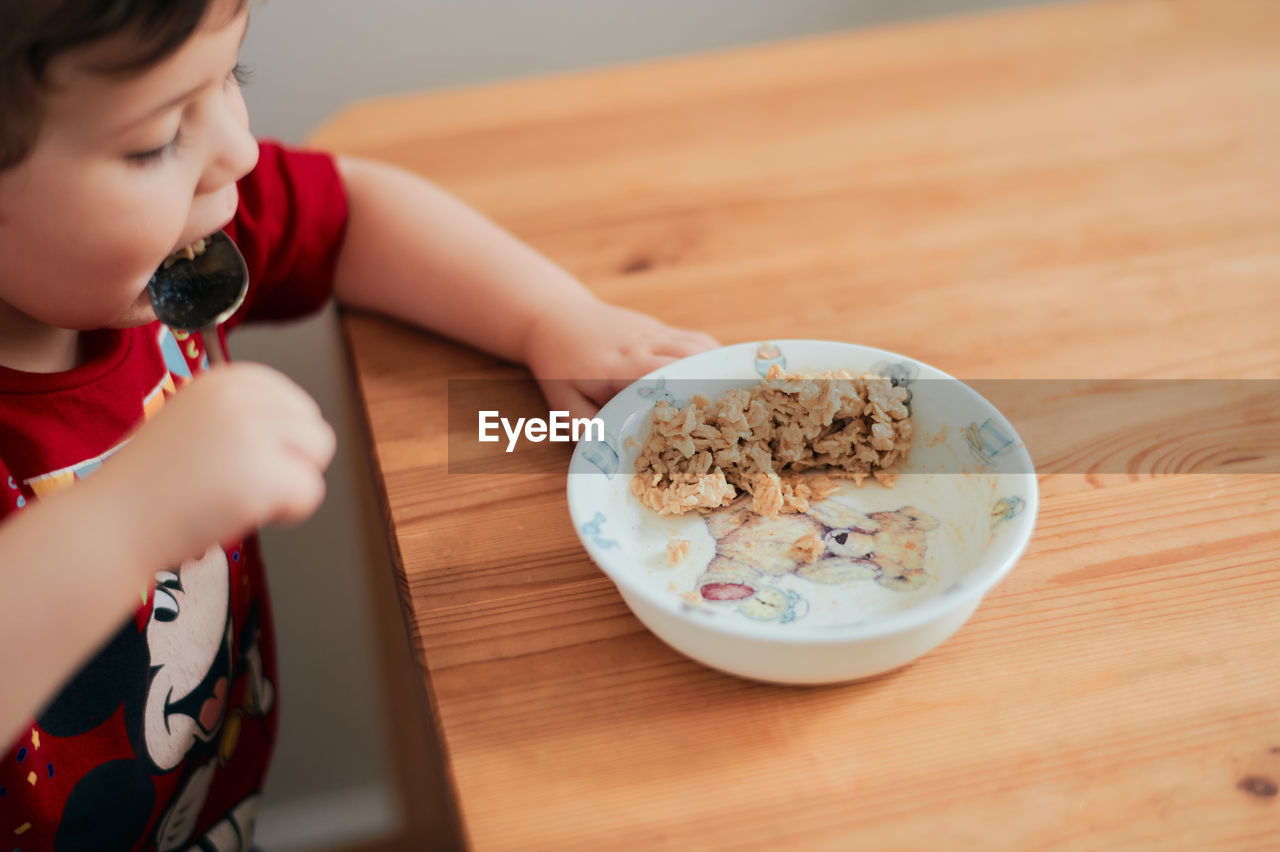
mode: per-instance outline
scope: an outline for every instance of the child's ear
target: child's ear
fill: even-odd
[[[71,737],[91,730],[112,716],[124,701],[131,687],[139,686],[135,681],[145,681],[149,657],[146,643],[131,618],[121,631],[82,669],[63,687],[57,697],[39,715],[36,721],[41,729],[57,737]],[[145,691],[145,682],[140,684]]]

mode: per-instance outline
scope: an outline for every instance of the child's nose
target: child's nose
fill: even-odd
[[[208,162],[197,187],[198,194],[217,191],[238,180],[252,170],[258,159],[258,143],[249,130],[247,117],[241,100],[238,110],[231,106],[215,131]]]

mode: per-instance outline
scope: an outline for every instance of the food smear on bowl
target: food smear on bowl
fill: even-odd
[[[713,402],[700,395],[680,409],[663,400],[653,407],[652,426],[637,455],[631,491],[645,506],[663,516],[716,509],[734,502],[744,492],[751,496],[751,510],[761,516],[807,512],[811,505],[838,491],[837,479],[849,479],[860,485],[867,476],[892,485],[894,467],[910,452],[913,430],[906,389],[881,376],[832,370],[813,375],[788,373],[776,362],[753,389],[734,388]]]
[[[688,556],[691,544],[688,539],[678,538],[673,533],[667,544],[666,551],[666,561],[669,566],[674,566],[679,564]]]

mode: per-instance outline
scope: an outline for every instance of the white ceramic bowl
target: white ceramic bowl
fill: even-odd
[[[1030,541],[1038,506],[1038,489],[1030,456],[1010,424],[992,405],[963,383],[921,362],[883,350],[839,342],[784,340],[728,346],[674,362],[632,384],[601,409],[605,439],[580,442],[573,455],[568,475],[568,503],[573,522],[589,555],[614,583],[635,615],[668,645],[716,669],[763,681],[806,684],[844,681],[881,673],[914,660],[952,635],[1015,564]],[[638,447],[649,431],[651,407],[661,398],[682,406],[695,392],[714,400],[731,387],[753,387],[774,363],[799,374],[841,369],[885,375],[908,387],[915,445],[892,488],[869,480],[860,488],[850,483],[806,514],[754,519],[750,525],[712,524],[700,512],[660,518],[629,491]],[[778,564],[779,541],[793,542],[808,529],[817,532],[827,549],[811,566]],[[907,587],[885,567],[906,551],[922,555],[923,579]],[[672,536],[690,542],[688,555],[672,567],[666,548]]]

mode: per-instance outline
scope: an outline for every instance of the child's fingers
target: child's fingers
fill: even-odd
[[[719,348],[721,344],[716,338],[704,332],[681,329],[681,333],[689,344],[697,348],[701,351],[707,349]]]
[[[276,466],[272,479],[273,494],[272,505],[267,508],[266,522],[282,525],[295,525],[311,517],[323,502],[326,492],[326,485],[321,471],[313,465],[292,460]]]
[[[610,399],[616,392],[631,382],[627,379],[615,378],[607,379],[586,379],[563,383],[569,392],[565,397],[570,399],[583,398],[597,407]]]
[[[632,365],[636,377],[647,374],[693,352],[667,346],[660,350],[657,346],[651,354],[636,359]],[[626,386],[630,382],[623,382],[620,388]]]
[[[290,431],[285,437],[285,445],[312,466],[321,471],[327,468],[334,456],[336,449],[336,437],[333,429],[328,422],[316,416],[308,422],[290,424]]]
[[[569,387],[592,404],[593,413],[615,396],[629,386],[638,378],[671,362],[673,357],[650,354],[630,360],[627,364],[627,376],[595,380],[580,380]]]
[[[314,467],[324,470],[332,460],[336,447],[336,439],[333,429],[325,419],[317,402],[303,389],[283,374],[262,365],[248,363],[229,366],[237,372],[237,401],[242,417],[247,410],[254,410],[259,424],[269,424],[281,443],[304,461]]]
[[[595,416],[599,407],[586,395],[567,381],[541,382],[542,389],[550,410],[566,410],[571,418],[590,418]]]
[[[671,336],[656,343],[653,347],[654,354],[676,359],[681,358],[711,349],[717,348],[719,344],[715,339],[703,333],[683,330],[676,330]]]
[[[322,416],[320,406],[311,395],[284,374],[263,365],[247,362],[234,364],[229,367],[238,371],[237,379],[243,379],[244,383],[237,386],[237,397],[242,405],[254,404],[264,411],[275,411],[279,416],[304,421],[319,420]]]

